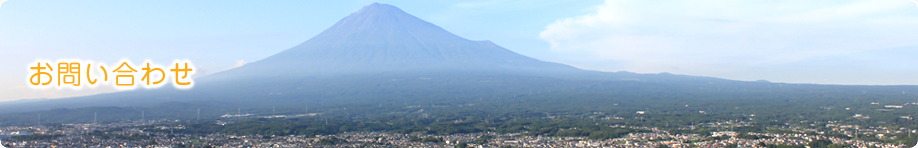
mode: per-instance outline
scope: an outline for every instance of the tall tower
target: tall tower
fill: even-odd
[[[94,112],[94,117],[93,124],[97,124],[97,112]]]
[[[197,120],[200,120],[200,109],[197,109]]]

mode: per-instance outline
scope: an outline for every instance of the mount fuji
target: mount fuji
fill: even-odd
[[[385,107],[383,105],[426,103],[465,103],[470,100],[516,101],[533,98],[552,99],[562,102],[589,102],[577,99],[590,98],[595,100],[616,99],[625,102],[635,100],[630,98],[658,98],[671,101],[686,101],[717,98],[730,99],[734,98],[772,96],[772,92],[789,93],[812,92],[812,90],[882,90],[894,87],[800,85],[785,85],[767,82],[746,82],[707,77],[667,74],[641,74],[626,72],[604,72],[584,70],[562,64],[538,60],[514,52],[489,41],[474,41],[463,38],[390,5],[373,3],[346,17],[314,37],[298,45],[261,60],[233,69],[198,78],[194,88],[187,90],[164,88],[149,90],[136,90],[69,98],[22,102],[0,103],[0,120],[0,124],[34,123],[29,112],[37,112],[54,122],[72,122],[85,121],[80,116],[92,115],[97,111],[104,120],[129,120],[144,114],[150,118],[192,118],[189,114],[199,110],[204,117],[215,117],[230,112],[235,113],[245,109],[273,112],[275,107],[283,112],[295,113],[307,106],[314,108],[348,105]],[[914,87],[895,87],[896,92]],[[718,95],[728,91],[732,95]]]

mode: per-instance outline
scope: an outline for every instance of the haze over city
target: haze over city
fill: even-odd
[[[786,1],[596,1],[523,1],[489,0],[456,2],[380,1],[391,4],[456,34],[474,40],[489,40],[512,51],[541,60],[561,63],[588,70],[609,71],[627,71],[641,73],[668,73],[714,77],[745,81],[764,80],[775,82],[862,85],[918,85],[918,68],[910,65],[918,62],[912,55],[918,55],[918,27],[918,10],[914,3],[906,0]],[[267,57],[312,37],[344,16],[371,1],[295,2],[259,2],[241,1],[205,2],[171,1],[141,2],[12,0],[4,2],[0,10],[0,47],[3,51],[0,68],[8,73],[0,74],[0,92],[4,101],[23,99],[68,97],[114,91],[106,87],[79,90],[59,89],[34,90],[28,87],[27,78],[31,73],[26,67],[37,59],[81,59],[113,63],[119,60],[166,62],[176,59],[191,59],[199,68],[199,76],[226,70]]]
[[[916,147],[918,136],[918,89],[915,62],[918,32],[914,1],[737,1],[715,0],[679,1],[511,1],[422,2],[392,1],[279,2],[91,1],[12,1],[0,1],[0,63],[0,72],[0,99],[0,147],[206,147],[502,147],[726,147],[776,148]]]

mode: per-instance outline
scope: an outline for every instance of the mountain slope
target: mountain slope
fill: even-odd
[[[582,88],[604,88],[575,92],[580,94],[627,93],[634,91],[651,94],[656,93],[693,91],[697,88],[735,88],[768,84],[734,81],[715,78],[665,74],[639,74],[624,72],[610,73],[582,70],[566,65],[538,60],[518,54],[487,41],[472,41],[455,35],[437,26],[413,16],[391,5],[373,3],[346,17],[323,32],[303,43],[264,59],[230,70],[199,78],[192,90],[177,90],[167,87],[154,90],[138,90],[69,98],[31,102],[0,104],[0,113],[44,110],[58,108],[74,108],[98,106],[149,107],[164,103],[188,103],[208,106],[212,109],[227,110],[245,107],[328,105],[359,102],[370,103],[407,102],[411,101],[434,102],[446,98],[509,98],[513,96],[524,96],[533,92],[567,90]]]
[[[421,70],[425,71],[444,70],[505,70],[573,71],[578,69],[565,65],[541,61],[521,55],[501,47],[489,41],[472,41],[455,35],[435,25],[408,14],[396,7],[385,4],[373,3],[346,17],[316,36],[299,45],[259,61],[214,76],[231,78],[257,76],[286,76],[290,77],[314,75],[329,75],[355,73],[403,71]]]

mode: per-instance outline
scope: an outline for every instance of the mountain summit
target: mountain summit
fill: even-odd
[[[544,70],[577,70],[566,65],[541,61],[521,55],[501,47],[489,41],[472,41],[453,34],[440,27],[409,14],[394,6],[386,4],[373,3],[346,17],[308,41],[264,59],[218,75],[220,77],[242,77],[272,75],[263,73],[263,71],[273,71],[275,75],[292,76],[301,76],[402,71],[466,71],[471,70],[478,71],[483,70],[487,71]],[[285,65],[296,65],[297,68],[284,68]]]
[[[346,17],[314,37],[296,46],[261,60],[233,69],[202,77],[196,81],[195,87],[191,90],[158,89],[129,91],[36,102],[8,104],[0,104],[1,112],[30,111],[43,109],[103,106],[147,106],[164,103],[192,103],[220,109],[263,106],[297,106],[305,103],[330,105],[338,103],[399,101],[404,102],[423,100],[429,98],[441,98],[444,93],[452,97],[479,97],[528,92],[536,87],[563,87],[557,84],[563,83],[567,85],[600,82],[588,80],[655,79],[671,78],[667,76],[657,77],[625,73],[610,73],[582,70],[562,64],[542,61],[518,54],[488,41],[474,41],[463,38],[390,5],[373,3]]]
[[[821,94],[827,90],[851,90],[871,92],[885,91],[894,93],[917,90],[913,87],[786,85],[770,83],[733,81],[716,78],[666,74],[638,74],[626,72],[613,73],[582,70],[561,64],[541,61],[518,54],[487,41],[472,41],[458,36],[390,5],[373,3],[346,17],[316,36],[296,46],[261,60],[230,70],[203,77],[197,80],[194,88],[189,90],[164,89],[127,91],[69,98],[29,102],[0,104],[0,125],[34,123],[34,114],[40,114],[53,122],[64,123],[87,122],[88,116],[102,110],[107,121],[126,121],[141,117],[165,119],[181,118],[198,119],[190,113],[202,113],[207,118],[216,118],[225,113],[248,111],[263,115],[274,114],[275,107],[281,113],[309,113],[305,108],[321,109],[322,116],[351,118],[353,111],[346,108],[373,108],[387,116],[413,116],[453,106],[496,104],[501,107],[510,106],[524,106],[530,110],[537,108],[569,109],[580,108],[588,110],[615,108],[623,113],[634,110],[611,105],[621,103],[639,110],[648,107],[664,107],[675,102],[709,101],[718,99],[729,100],[740,98],[778,98],[791,105],[794,97],[804,98],[838,96],[836,92]],[[410,104],[430,106],[437,109],[414,111],[404,107]],[[641,101],[656,101],[642,106]],[[364,114],[372,116],[373,110]],[[39,111],[31,113],[12,112]],[[411,111],[418,114],[404,114]]]

